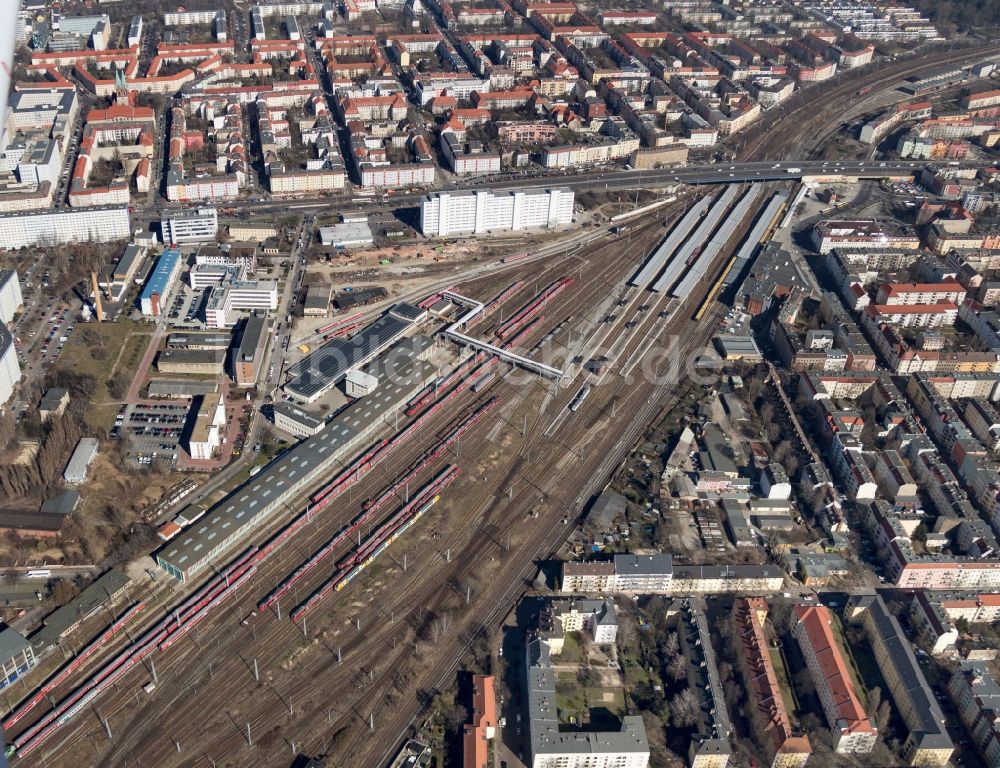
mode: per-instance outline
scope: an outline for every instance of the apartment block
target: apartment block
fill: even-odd
[[[847,664],[835,636],[832,625],[834,618],[829,609],[821,605],[798,605],[793,608],[796,622],[794,635],[801,649],[821,702],[827,721],[832,729],[835,751],[839,753],[869,754],[874,747],[877,739],[877,729],[865,712]]]
[[[695,733],[691,740],[688,751],[688,761],[690,768],[726,768],[733,753],[729,738],[732,732],[732,725],[724,694],[714,649],[705,612],[690,601],[680,611],[678,631],[682,651],[688,662],[688,685],[700,698],[700,716],[695,724]]]
[[[991,623],[1000,621],[1000,594],[951,593],[938,596],[939,604],[952,621],[963,619],[971,624],[980,623]]]
[[[17,272],[12,269],[2,269],[0,273],[0,322],[9,324],[17,312],[22,308],[24,303]]]
[[[525,666],[529,746],[528,763],[532,768],[646,768],[649,761],[649,748],[642,718],[637,716],[625,716],[619,731],[595,731],[582,728],[572,731],[561,729],[556,706],[556,683],[549,645],[543,638],[530,637],[526,647]]]
[[[918,591],[912,601],[909,614],[912,625],[922,637],[930,646],[932,655],[939,655],[955,645],[958,639],[958,632],[953,622],[938,600],[929,596],[926,591]]]
[[[516,231],[535,228],[552,228],[571,224],[573,216],[574,192],[568,188],[536,191],[495,193],[489,190],[432,193],[421,202],[421,231],[428,236],[444,236],[495,231]]]
[[[847,617],[862,624],[894,703],[909,731],[902,748],[903,757],[909,765],[945,768],[949,762],[954,751],[954,745],[948,734],[944,716],[916,658],[910,641],[903,633],[898,621],[889,611],[882,598],[876,595],[864,595],[850,599]]]
[[[953,675],[948,687],[963,723],[970,735],[980,756],[988,768],[1000,768],[1000,686],[991,664],[983,661],[963,661]]]
[[[771,768],[800,768],[805,765],[812,751],[808,738],[793,728],[778,680],[765,631],[765,622],[768,611],[767,601],[760,597],[736,598],[732,612],[740,642],[739,649],[750,705],[756,707],[767,736],[772,756]]]

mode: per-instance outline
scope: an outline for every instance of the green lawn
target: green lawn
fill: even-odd
[[[564,636],[564,642],[562,651],[556,658],[559,663],[569,664],[579,662],[581,658],[580,637],[578,632],[567,632]]]
[[[789,681],[784,655],[780,648],[770,648],[769,652],[786,710],[789,714],[799,712],[799,705]]]
[[[591,723],[591,710],[607,710],[612,716],[619,717],[624,713],[625,707],[624,695],[622,689],[594,686],[585,688],[576,682],[574,673],[573,680],[557,679],[556,692],[556,704],[561,722],[568,724],[575,720],[575,724]]]
[[[858,655],[862,658],[857,659],[846,639],[844,634],[840,616],[834,613],[832,625],[835,637],[844,655],[855,689],[858,693],[862,706],[867,709],[867,687],[863,684],[863,680],[877,680],[879,673],[873,659],[863,653]],[[866,674],[862,674],[858,664],[864,665],[867,661],[874,668],[866,670]]]
[[[67,341],[60,355],[57,366],[94,378],[98,384],[93,402],[87,411],[87,423],[99,429],[110,429],[121,402],[120,398],[112,396],[108,391],[107,382],[113,376],[127,388],[140,362],[150,340],[149,326],[125,319],[115,322],[80,324]]]
[[[587,718],[587,710],[585,704],[583,689],[574,683],[556,685],[556,704],[560,721],[569,723],[573,717],[577,723],[584,722]]]

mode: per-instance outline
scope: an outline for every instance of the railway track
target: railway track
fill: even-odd
[[[274,563],[263,566],[245,593],[238,595],[231,608],[209,618],[162,661],[157,659],[161,683],[151,702],[144,706],[133,690],[121,690],[99,701],[101,716],[107,718],[118,736],[109,746],[104,736],[98,741],[97,718],[84,717],[72,723],[46,748],[39,749],[43,765],[69,764],[82,758],[87,764],[122,765],[126,756],[135,755],[137,760],[154,760],[156,765],[186,762],[184,746],[205,740],[200,731],[212,726],[215,719],[225,728],[225,718],[235,723],[243,719],[242,707],[226,707],[226,701],[239,700],[238,691],[249,686],[234,681],[219,682],[227,677],[250,674],[219,658],[221,647],[235,645],[239,656],[246,646],[253,646],[259,657],[281,657],[280,648],[299,645],[301,636],[288,622],[275,622],[269,630],[262,623],[250,628],[239,628],[238,619],[249,611],[253,603],[280,574],[290,571],[290,558],[304,558],[311,542],[303,541],[293,546]],[[501,512],[488,507],[500,489],[525,473],[525,466],[530,463],[530,446],[524,445],[506,469],[488,488],[482,491],[476,504],[470,506],[468,515],[443,544],[453,544],[456,552],[472,531],[497,526]],[[581,293],[569,292],[564,303],[571,308],[595,301],[606,284],[604,279],[624,266],[621,257],[596,265],[609,254],[607,246],[596,249],[590,260],[579,256],[595,279],[591,289]],[[377,609],[356,611],[367,626],[399,608],[401,622],[409,617],[406,604],[419,604],[439,591],[437,578],[423,586],[415,579],[412,587],[399,590],[399,598]],[[347,655],[353,658],[378,650],[383,653],[391,645],[386,632],[360,633],[342,646]],[[264,689],[261,714],[249,717],[253,732],[265,731],[282,705],[280,693]],[[175,713],[193,694],[205,701],[204,710],[211,713],[227,713],[224,718],[210,716],[201,721],[178,722]],[[300,717],[301,710],[310,708],[314,691],[307,685],[297,686],[297,703],[289,708]],[[234,726],[216,755],[238,752],[242,733]],[[328,693],[331,685],[323,669],[315,669],[307,678],[316,681],[315,698]],[[536,503],[536,493],[520,490],[507,500],[522,507]],[[332,518],[321,525],[318,520],[310,538],[318,543],[336,521]],[[425,447],[421,442],[392,462],[391,467],[404,464]],[[462,449],[472,456],[489,451],[489,443],[464,444]],[[358,499],[363,498],[365,489],[377,492],[378,472],[357,491]],[[500,381],[500,385],[483,392],[485,396],[506,387],[516,393],[526,388]],[[463,575],[455,568],[467,560],[464,556],[447,564],[452,579]],[[553,397],[557,407],[567,395],[556,390],[542,394]],[[469,562],[473,562],[475,550],[481,543],[465,544]],[[416,563],[408,572],[423,577],[423,563]],[[162,734],[158,739],[147,739],[151,727]],[[383,466],[386,481],[394,477],[389,466]],[[549,265],[544,271],[558,271],[559,265]],[[439,554],[429,560],[443,561]],[[177,743],[183,746],[181,752],[174,749]],[[249,642],[251,634],[260,639]],[[557,314],[562,315],[565,310],[560,306]],[[31,764],[33,755],[24,764]]]
[[[838,130],[845,116],[845,109],[861,86],[871,86],[873,91],[898,83],[906,76],[930,70],[945,64],[961,64],[981,60],[984,55],[995,53],[995,46],[988,45],[956,51],[948,50],[932,51],[921,57],[919,64],[911,59],[879,66],[876,78],[848,78],[816,88],[815,97],[806,99],[786,112],[778,112],[773,119],[752,129],[746,145],[739,154],[739,160],[759,160],[765,157],[798,156],[796,152],[805,149],[812,150],[824,142],[830,135]],[[771,129],[771,123],[779,121],[796,127],[794,133]]]

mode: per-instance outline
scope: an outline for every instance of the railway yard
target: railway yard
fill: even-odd
[[[198,591],[181,600],[171,578],[141,585],[129,596],[145,608],[89,658],[34,697],[34,709],[18,709],[6,722],[21,765],[235,765],[270,764],[278,755],[300,750],[373,766],[387,760],[433,690],[444,684],[479,631],[496,623],[544,558],[559,548],[584,501],[603,486],[664,403],[687,362],[705,347],[724,309],[716,302],[702,306],[721,271],[771,194],[760,186],[727,189],[691,210],[711,211],[689,237],[684,230],[658,248],[692,201],[685,198],[631,224],[625,241],[605,235],[543,261],[520,263],[451,287],[452,294],[488,302],[468,333],[564,372],[559,380],[539,376],[483,353],[461,363],[449,343],[432,350],[439,379],[408,400],[369,449],[344,458],[344,466],[293,501],[190,581]],[[726,236],[710,237],[727,211]],[[653,281],[665,264],[668,275]]]
[[[325,755],[332,765],[385,765],[424,718],[435,693],[450,686],[469,649],[485,643],[538,572],[539,564],[559,551],[588,500],[604,488],[649,427],[667,410],[678,381],[695,370],[728,308],[720,299],[743,275],[759,244],[769,239],[795,193],[791,181],[732,182],[719,186],[681,187],[678,197],[611,229],[577,230],[544,246],[439,277],[419,295],[410,290],[390,313],[413,311],[403,336],[364,361],[380,377],[383,357],[402,359],[401,372],[365,413],[371,423],[359,429],[361,400],[336,417],[326,431],[333,457],[260,518],[239,523],[241,533],[188,571],[171,552],[182,536],[159,551],[160,565],[183,583],[152,567],[116,607],[116,620],[42,682],[10,691],[4,727],[18,766],[230,766],[287,764],[298,754]],[[792,143],[805,157],[823,144],[833,115],[865,111],[854,81],[831,84],[827,101],[787,107],[780,117],[803,122],[793,138],[772,132],[741,137],[737,157],[760,160]],[[309,344],[347,340],[377,320],[381,308],[341,316],[316,331]],[[887,65],[874,83],[891,85],[907,68],[903,63]],[[934,61],[974,59],[978,52],[936,53]],[[274,468],[269,464],[246,488],[261,490]],[[292,376],[309,372],[309,356],[289,368]],[[330,436],[338,423],[346,426],[340,438]],[[189,542],[184,559],[202,548]]]

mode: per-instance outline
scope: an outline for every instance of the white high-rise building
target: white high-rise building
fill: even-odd
[[[0,404],[6,403],[10,398],[21,377],[21,371],[13,338],[6,325],[0,322]]]
[[[217,211],[213,208],[199,208],[173,214],[161,221],[161,228],[164,242],[170,244],[211,241],[216,238],[218,227]]]
[[[51,246],[77,242],[110,242],[128,238],[131,233],[128,209],[124,207],[111,209],[91,209],[84,211],[74,211],[31,213],[26,212],[0,217],[0,249],[15,249],[32,246]]]
[[[513,191],[494,193],[489,190],[432,193],[421,202],[421,231],[428,236],[441,236],[484,233],[494,231],[513,231],[536,228],[553,228],[573,223],[574,192],[567,188],[545,190]]]
[[[17,311],[23,306],[23,299],[16,270],[6,269],[0,271],[0,322],[9,324]]]

